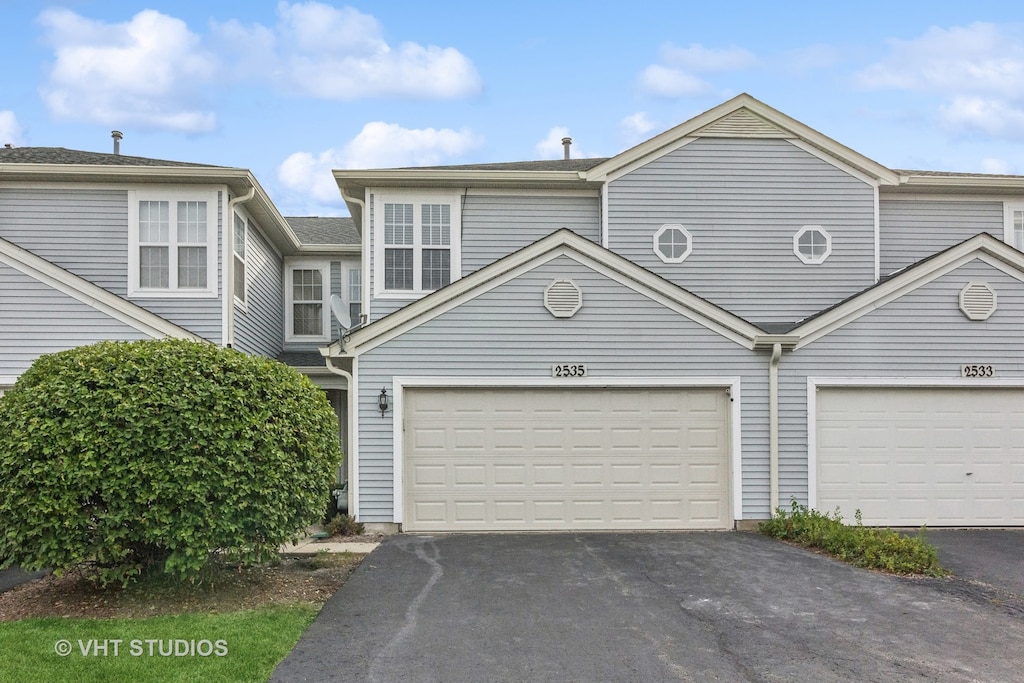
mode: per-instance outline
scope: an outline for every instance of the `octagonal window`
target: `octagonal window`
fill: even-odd
[[[808,225],[802,227],[793,237],[793,248],[796,255],[804,264],[819,264],[825,261],[831,253],[831,235],[819,225]]]
[[[653,236],[653,249],[662,261],[668,263],[680,263],[689,256],[692,250],[692,238],[690,234],[681,224],[665,224]]]

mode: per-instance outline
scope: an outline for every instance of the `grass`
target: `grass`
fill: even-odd
[[[276,664],[288,653],[319,611],[319,605],[297,604],[221,614],[186,614],[138,619],[68,619],[62,618],[28,619],[0,624],[0,658],[4,679],[24,683],[60,681],[92,682],[157,681],[251,682],[268,680]],[[58,641],[69,641],[71,652],[64,657],[56,653]],[[106,654],[92,646],[97,641],[106,643]],[[115,640],[120,640],[118,655],[114,656]],[[164,653],[185,652],[190,654],[161,654],[161,645]],[[151,645],[147,640],[160,641]]]
[[[830,515],[808,508],[793,501],[789,512],[780,507],[770,520],[758,525],[761,533],[806,547],[820,549],[839,559],[860,567],[875,569],[903,575],[914,574],[938,577],[949,573],[939,565],[936,549],[927,542],[923,526],[918,536],[906,536],[887,528],[864,527],[862,523],[860,510],[856,512],[856,525],[845,525],[838,510]]]

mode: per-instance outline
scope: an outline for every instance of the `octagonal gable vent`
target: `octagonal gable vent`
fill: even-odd
[[[969,282],[961,291],[959,295],[959,301],[960,309],[969,320],[986,320],[995,312],[997,305],[995,292],[987,283],[979,282]]]
[[[582,291],[572,280],[564,279],[553,280],[544,292],[544,306],[554,317],[567,318],[574,316],[582,306]]]

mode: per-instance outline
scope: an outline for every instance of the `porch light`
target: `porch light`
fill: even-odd
[[[382,419],[389,406],[389,398],[387,393],[386,388],[382,388],[380,393],[378,397],[378,407],[381,412]]]

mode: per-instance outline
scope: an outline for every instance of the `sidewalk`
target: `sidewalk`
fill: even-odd
[[[281,547],[281,554],[296,556],[302,556],[315,555],[320,552],[341,553],[347,552],[355,554],[367,554],[373,551],[380,545],[380,541],[358,540],[339,540],[345,537],[338,537],[334,539],[325,539],[314,536],[309,536],[294,544],[289,543]]]

